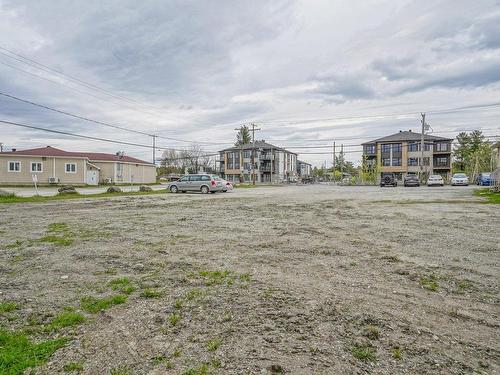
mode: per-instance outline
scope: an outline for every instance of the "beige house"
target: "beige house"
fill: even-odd
[[[0,153],[0,185],[31,185],[35,179],[40,185],[60,184],[83,185],[114,184],[147,184],[156,182],[156,166],[146,161],[119,154],[75,152],[69,152],[49,146],[42,148],[19,150],[14,150]]]

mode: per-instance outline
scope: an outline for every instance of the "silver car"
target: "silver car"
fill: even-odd
[[[460,185],[464,186],[468,186],[469,182],[469,180],[466,174],[462,173],[456,173],[452,176],[451,181],[451,185],[454,186]]]
[[[190,175],[185,175],[178,180],[170,183],[168,187],[171,193],[176,193],[180,192],[184,193],[188,191],[193,191],[200,192],[204,194],[219,192],[223,190],[222,183],[218,177],[207,174],[188,174]]]

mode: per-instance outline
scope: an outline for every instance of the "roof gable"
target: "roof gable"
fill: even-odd
[[[373,140],[363,143],[364,144],[369,144],[383,142],[411,141],[421,141],[421,133],[414,132],[410,131],[401,131],[388,136],[387,136]],[[446,141],[450,141],[453,139],[431,135],[427,134],[424,137],[425,140],[430,141],[440,141],[438,140]]]
[[[83,152],[70,152],[49,146],[46,147],[6,152],[0,153],[0,155],[18,155],[31,156],[54,157],[68,157],[86,158],[92,161],[107,161],[126,162],[140,164],[153,164],[136,158],[125,156],[119,156],[115,154]]]

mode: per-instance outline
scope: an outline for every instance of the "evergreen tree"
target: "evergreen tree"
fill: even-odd
[[[251,138],[249,130],[249,128],[245,125],[241,127],[237,134],[237,140],[235,144],[235,146],[240,146],[251,142]]]

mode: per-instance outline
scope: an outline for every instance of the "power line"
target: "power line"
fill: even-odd
[[[65,111],[61,110],[28,100],[20,98],[16,96],[1,92],[0,93],[2,96],[28,104],[59,113],[68,116],[86,121],[121,130],[163,139],[167,140],[190,143],[195,144],[215,144],[210,142],[186,140],[177,138],[156,135],[127,128],[93,119],[75,114]]]
[[[28,104],[42,108],[82,120],[91,122],[105,126],[110,127],[121,130],[143,135],[152,136],[151,134],[126,128],[96,120],[95,120],[68,112],[60,110],[44,105],[14,96],[6,93],[0,92],[0,95],[15,100]]]
[[[15,60],[32,67],[49,73],[59,75],[72,82],[78,84],[95,91],[98,91],[103,94],[107,95],[116,99],[128,102],[132,104],[154,108],[154,107],[145,104],[133,99],[120,95],[114,93],[106,89],[104,89],[91,83],[84,81],[74,76],[68,74],[56,69],[50,67],[39,62],[35,60],[24,56],[15,52],[4,47],[0,46],[0,50],[5,51],[15,56],[12,56],[1,51],[0,53],[2,55]]]
[[[312,122],[332,121],[339,120],[371,119],[403,116],[416,115],[416,116],[420,114],[420,112],[400,112],[400,113],[365,115],[354,116],[334,117],[317,118],[307,119],[301,119],[295,120],[291,119],[285,120],[267,120],[255,121],[256,123],[263,124],[275,123],[300,124]],[[474,105],[458,107],[428,111],[426,112],[431,114],[450,113],[460,111],[475,109],[481,109],[483,108],[487,109],[495,107],[500,106],[500,102],[495,102],[491,103]]]

